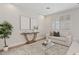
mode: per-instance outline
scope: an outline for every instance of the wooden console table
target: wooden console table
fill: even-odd
[[[40,32],[28,32],[24,33],[20,33],[23,35],[24,35],[24,36],[27,41],[26,43],[29,44],[35,42],[36,40],[37,34]],[[33,34],[33,37],[31,41],[29,41],[28,36],[26,36],[30,34]]]

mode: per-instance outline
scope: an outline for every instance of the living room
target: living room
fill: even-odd
[[[71,55],[75,54],[75,55],[79,53],[79,46],[78,48],[79,40],[79,31],[78,33],[79,28],[77,26],[79,25],[78,21],[79,17],[78,14],[79,16],[79,4],[77,3],[0,3],[0,24],[3,24],[5,21],[11,24],[12,26],[13,27],[11,32],[12,34],[8,37],[11,37],[6,39],[6,43],[5,45],[5,40],[1,38],[0,39],[0,50],[1,55],[12,55],[10,54],[17,55],[15,54],[20,55],[18,54],[25,55],[40,55],[38,54],[43,55],[65,55],[69,54]],[[2,37],[4,38],[4,36]]]

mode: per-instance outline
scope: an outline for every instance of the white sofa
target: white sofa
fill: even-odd
[[[66,46],[70,46],[72,42],[72,36],[70,35],[66,36],[65,37],[63,36],[58,37],[54,36],[46,36],[47,41],[48,40],[51,40],[52,42]]]
[[[49,32],[46,36],[46,37],[49,41],[50,38],[52,42],[56,43],[67,46],[70,46],[72,42],[72,35],[68,32],[61,32],[60,35],[60,37],[52,36],[51,37]]]

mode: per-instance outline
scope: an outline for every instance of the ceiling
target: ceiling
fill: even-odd
[[[58,12],[66,10],[73,8],[74,8],[79,5],[76,3],[14,3],[16,4],[12,4],[17,7],[22,11],[26,13],[30,12],[29,13],[31,14],[44,15],[52,14]]]

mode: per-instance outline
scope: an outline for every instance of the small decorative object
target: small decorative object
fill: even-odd
[[[35,27],[33,28],[38,30],[38,26],[33,26]]]
[[[37,31],[38,30],[38,26],[34,26],[34,31]]]
[[[51,39],[48,39],[47,42],[50,43],[51,41]]]
[[[0,25],[0,38],[3,39],[4,39],[4,43],[5,45],[3,49],[5,51],[9,50],[8,49],[8,46],[6,42],[6,39],[9,38],[9,34],[10,36],[12,32],[12,28],[13,28],[11,24],[6,21],[5,21],[1,24]]]
[[[42,45],[47,46],[47,41],[44,41],[42,44]]]

